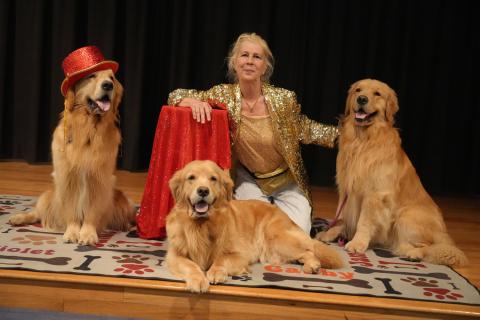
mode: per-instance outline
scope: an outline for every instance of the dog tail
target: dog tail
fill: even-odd
[[[455,245],[447,233],[441,233],[437,234],[434,238],[434,243],[430,246],[424,248],[424,261],[432,263],[437,264],[447,265],[453,267],[459,267],[464,266],[468,263],[468,259],[464,253],[458,248]]]
[[[36,223],[40,221],[40,217],[37,210],[38,209],[34,209],[30,212],[26,213],[17,213],[10,218],[9,220],[10,224],[15,226],[18,225],[23,225]]]
[[[48,190],[40,195],[38,199],[34,209],[27,213],[19,213],[12,216],[8,221],[13,225],[23,225],[36,223],[41,221],[43,217],[46,217],[51,205],[52,191]],[[41,222],[44,224],[46,222]]]
[[[135,224],[136,208],[121,190],[115,189],[114,192],[114,214],[108,224],[108,228],[115,230],[127,231]]]
[[[322,268],[332,269],[341,268],[344,264],[339,252],[338,252],[330,246],[321,242],[316,240],[311,240],[314,241],[314,253],[316,257],[320,260]]]

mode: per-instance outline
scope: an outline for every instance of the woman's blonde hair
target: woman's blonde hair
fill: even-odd
[[[261,80],[268,83],[273,72],[274,64],[274,58],[270,49],[266,41],[260,36],[255,33],[242,33],[237,39],[231,47],[230,51],[227,58],[228,64],[228,68],[227,75],[230,80],[235,83],[238,79],[234,67],[234,61],[238,54],[239,48],[242,43],[246,41],[252,42],[258,44],[262,49],[264,53],[266,60],[267,67],[265,73],[262,75]]]

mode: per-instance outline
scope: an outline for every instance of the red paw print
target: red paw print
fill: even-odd
[[[415,286],[422,287],[438,287],[438,281],[433,279],[429,280],[425,278],[420,278],[410,277],[406,277],[408,278],[403,278],[401,279],[402,281],[407,282]]]
[[[440,300],[444,300],[446,298],[452,300],[458,300],[459,298],[463,298],[463,295],[456,293],[451,292],[449,289],[439,288],[439,283],[437,280],[422,278],[408,277],[406,278],[402,278],[401,280],[408,283],[412,284],[413,286],[422,287],[424,295],[428,297],[434,297]]]
[[[141,275],[147,272],[153,272],[155,271],[143,262],[149,259],[148,257],[143,257],[140,255],[132,255],[134,256],[126,255],[122,255],[121,257],[117,256],[114,256],[113,259],[117,260],[118,263],[121,263],[121,267],[115,268],[114,271],[119,272],[126,274],[130,274],[133,273]]]
[[[440,300],[445,300],[443,299],[447,298],[451,300],[458,300],[459,298],[463,298],[463,295],[456,293],[454,293],[447,289],[437,288],[424,288],[424,295],[429,297],[436,296],[434,297]]]

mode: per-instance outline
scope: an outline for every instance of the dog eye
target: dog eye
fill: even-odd
[[[377,96],[381,96],[381,94],[377,91],[373,93],[375,94],[373,95]]]
[[[362,89],[358,88],[354,91],[356,92],[360,92],[361,90]]]
[[[211,176],[210,179],[212,181],[217,181],[217,178],[215,176]]]
[[[187,179],[190,180],[194,180],[196,178],[195,175],[190,175],[190,177],[189,175]]]
[[[96,74],[91,74],[86,77],[88,79],[95,78],[96,76]]]

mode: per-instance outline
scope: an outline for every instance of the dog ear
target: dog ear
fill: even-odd
[[[116,112],[118,109],[118,107],[121,102],[123,95],[123,87],[119,81],[115,78],[114,81],[114,90],[115,94],[113,102],[113,105]]]
[[[219,168],[219,173],[220,171],[221,178],[226,196],[227,201],[229,201],[233,199],[233,189],[234,185],[233,181],[230,176],[229,172],[227,169],[223,170]]]
[[[351,110],[351,106],[353,105],[354,95],[354,94],[358,81],[351,85],[348,91],[347,97],[344,114],[344,118],[346,117],[350,114]]]
[[[386,121],[392,124],[394,123],[394,117],[397,112],[399,109],[398,99],[396,93],[393,89],[390,89],[390,92],[388,96],[387,104],[385,114]]]
[[[182,182],[182,170],[177,170],[174,174],[169,181],[169,187],[171,191],[171,193],[175,201],[175,203],[177,203],[180,197],[180,193]]]
[[[65,109],[65,110],[72,111],[74,107],[75,95],[75,93],[72,87],[70,87],[67,92],[64,103]]]

